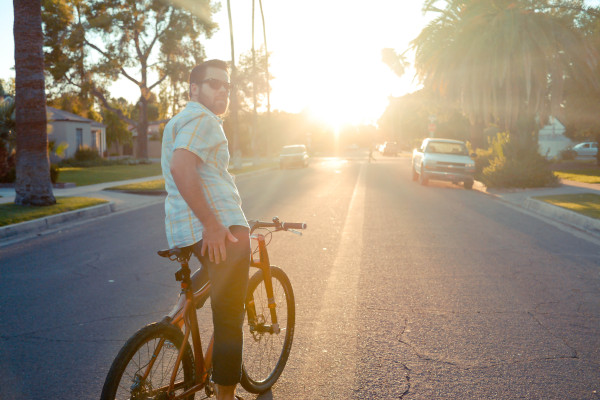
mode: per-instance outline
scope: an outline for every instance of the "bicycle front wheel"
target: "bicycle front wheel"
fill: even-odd
[[[102,390],[101,400],[128,399],[151,399],[166,398],[166,394],[179,352],[183,344],[183,334],[175,326],[164,323],[153,323],[141,329],[129,339],[120,351],[110,369]],[[186,342],[182,360],[179,365],[175,381],[175,392],[180,394],[192,386],[194,379],[194,372],[193,355],[189,345]],[[192,400],[195,396],[191,394],[186,400]]]
[[[244,325],[245,335],[244,339],[243,362],[241,385],[250,393],[262,393],[270,389],[280,376],[284,368],[291,350],[295,325],[295,306],[293,290],[288,277],[280,268],[272,266],[271,271],[276,313],[279,330],[273,325],[262,269],[250,277],[246,301],[246,319]]]

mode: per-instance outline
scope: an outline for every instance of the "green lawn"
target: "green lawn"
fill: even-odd
[[[164,179],[158,179],[149,181],[123,185],[115,186],[105,189],[109,190],[122,191],[132,193],[141,193],[139,194],[148,193],[161,193],[165,191]]]
[[[160,163],[153,163],[151,164],[125,165],[102,166],[81,168],[77,167],[68,167],[60,168],[60,172],[58,182],[70,182],[74,183],[78,186],[83,186],[107,182],[119,181],[161,175],[162,173]]]
[[[80,168],[62,168],[59,177],[59,182],[72,182],[79,186],[87,185],[161,175],[162,171],[159,163],[151,164],[121,165]],[[0,205],[0,226],[42,218],[48,216],[104,203],[107,200],[82,197],[56,197],[57,205],[44,207],[18,206],[12,203]],[[134,184],[111,187],[110,190],[120,190],[134,193],[159,194],[164,192],[164,179],[159,179]],[[264,164],[262,165],[245,167],[237,170],[231,169],[231,174],[237,174],[267,167],[275,166],[276,164]]]
[[[107,188],[106,190],[110,190],[123,191],[131,193],[150,194],[159,194],[165,192],[164,179],[159,179],[150,181],[115,186]],[[243,167],[238,169],[230,168],[229,171],[233,175],[271,167],[275,167],[278,163],[268,163],[266,164],[254,165]]]
[[[533,197],[536,199],[588,216],[593,218],[600,219],[600,195],[589,193],[583,194],[571,194],[565,195],[543,196]]]
[[[51,215],[62,213],[101,204],[108,202],[103,199],[80,197],[56,197],[57,204],[50,206],[44,206],[40,207],[34,206],[25,206],[15,205],[14,203],[0,204],[0,226],[3,226],[41,218]]]
[[[600,184],[600,169],[579,169],[575,170],[558,170],[554,172],[559,178],[569,180],[581,182],[586,183],[596,184]]]

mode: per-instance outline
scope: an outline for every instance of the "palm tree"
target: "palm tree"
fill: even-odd
[[[233,158],[234,164],[238,167],[241,161],[238,155],[238,107],[237,84],[237,70],[235,62],[235,58],[234,39],[230,0],[227,0],[227,4],[230,36],[231,54],[231,74],[232,88],[230,96],[230,110],[233,141],[232,142]]]
[[[471,119],[472,123],[481,127],[485,122],[494,122],[520,139],[522,144],[532,144],[537,133],[534,123],[536,117],[543,119],[546,115],[558,112],[562,99],[563,83],[566,76],[576,76],[597,85],[598,81],[590,67],[597,62],[597,56],[576,29],[566,10],[573,9],[573,1],[560,5],[549,6],[545,1],[515,0],[448,0],[445,9],[436,8],[434,0],[426,0],[423,11],[440,14],[420,34],[412,43],[415,53],[415,65],[420,80],[449,98],[460,102],[463,110]],[[579,8],[584,11],[582,0]]]
[[[15,204],[24,205],[50,205],[56,203],[52,189],[48,151],[44,70],[44,57],[42,49],[43,39],[41,13],[41,0],[13,0],[14,10],[15,72],[16,110],[16,148],[17,152],[16,171],[16,193]]]

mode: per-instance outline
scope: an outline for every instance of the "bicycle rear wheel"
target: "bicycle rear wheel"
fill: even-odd
[[[250,393],[261,393],[270,389],[280,376],[284,368],[291,350],[295,326],[295,304],[293,290],[288,277],[280,268],[272,266],[271,271],[274,296],[277,314],[277,320],[280,330],[277,334],[272,328],[271,310],[268,306],[268,299],[262,270],[260,270],[250,278],[246,301],[246,316],[244,326],[245,331],[241,385]]]
[[[104,384],[100,400],[129,399],[157,399],[166,393],[179,351],[183,343],[183,333],[175,327],[166,323],[153,323],[141,329],[127,341],[113,362]],[[181,394],[185,390],[191,387],[194,381],[194,367],[193,356],[190,346],[186,342],[182,360],[178,367],[175,393]],[[147,372],[149,364],[154,360],[151,370]],[[192,393],[186,400],[193,400],[194,396]],[[161,346],[155,357],[156,349]]]

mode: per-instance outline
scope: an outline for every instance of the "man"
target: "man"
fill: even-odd
[[[200,260],[211,281],[211,303],[213,314],[214,336],[213,359],[213,379],[217,386],[217,400],[234,399],[235,389],[241,378],[241,362],[243,339],[244,301],[247,287],[250,257],[250,247],[248,223],[241,208],[241,199],[232,177],[228,172],[229,156],[227,140],[219,117],[225,113],[228,107],[230,86],[228,69],[225,62],[218,60],[209,60],[195,67],[190,74],[190,100],[184,110],[171,119],[165,128],[163,135],[161,162],[167,193],[165,204],[167,237],[170,248],[193,245],[194,253]],[[192,278],[195,290],[202,279],[198,270]],[[183,296],[169,316],[173,316],[183,303]]]

